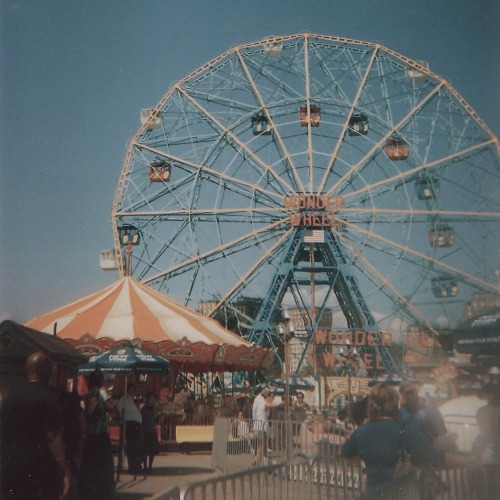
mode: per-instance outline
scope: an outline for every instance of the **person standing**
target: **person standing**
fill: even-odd
[[[125,426],[125,437],[127,445],[127,457],[129,473],[136,476],[142,473],[142,418],[140,410],[136,404],[134,398],[138,394],[137,385],[131,383],[127,388],[127,392],[120,399],[116,408],[119,412],[121,416],[121,420]]]
[[[472,453],[473,457],[477,463],[486,464],[500,463],[498,456],[498,451],[495,457],[495,445],[498,445],[500,430],[500,388],[490,383],[483,388],[483,392],[487,398],[487,404],[478,409],[476,415],[477,422],[480,433],[475,440],[472,447]]]
[[[298,423],[302,423],[305,419],[307,411],[310,411],[310,406],[305,402],[304,393],[298,391],[295,402],[293,401],[291,409],[293,421]]]
[[[255,397],[252,410],[253,426],[256,458],[255,465],[260,465],[267,461],[267,456],[268,446],[267,437],[269,425],[269,417],[271,408],[274,407],[274,396],[269,387],[265,386],[262,390],[260,394]]]
[[[157,429],[158,417],[158,410],[154,393],[152,392],[147,394],[144,406],[141,409],[143,440],[143,452],[142,461],[144,471],[151,471],[152,469],[154,458],[159,453],[159,446]]]
[[[419,386],[415,383],[411,381],[404,381],[399,388],[401,399],[400,419],[402,423],[407,424],[411,423],[416,425],[428,438],[433,443],[439,438],[447,434],[447,430],[442,416],[438,409],[427,402],[419,396]]]
[[[33,499],[56,500],[66,498],[71,487],[71,472],[66,459],[63,439],[62,418],[62,409],[57,391],[49,385],[52,372],[52,363],[46,353],[36,352],[28,357],[26,364],[27,381],[14,388],[4,399],[0,418],[1,422],[0,490],[2,499],[19,499],[28,500]]]
[[[107,413],[113,411],[109,401],[104,401],[100,389],[103,383],[103,373],[95,372],[90,375],[89,382],[90,389],[85,398],[85,414],[87,423],[81,468],[80,481],[80,500],[104,500],[116,498],[116,493],[114,479],[114,465],[108,429],[108,418]]]
[[[341,451],[342,455],[346,458],[360,457],[366,465],[367,487],[370,489],[392,480],[402,443],[401,424],[399,420],[399,397],[397,391],[387,384],[379,383],[371,389],[368,401],[368,421],[357,428],[343,445]],[[444,464],[444,453],[435,449],[428,438],[413,424],[405,424],[405,446],[411,457],[412,462],[417,466],[425,464],[436,466]]]

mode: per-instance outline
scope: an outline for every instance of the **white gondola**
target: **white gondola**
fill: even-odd
[[[407,81],[421,83],[426,81],[428,76],[426,73],[415,67],[410,66],[405,69]],[[427,61],[416,61],[417,64],[426,70],[428,70],[429,66]]]
[[[100,252],[99,257],[100,269],[107,271],[113,271],[118,269],[117,258],[117,254],[114,248],[109,250],[104,250]]]
[[[141,125],[148,125],[148,130],[156,130],[161,128],[162,123],[160,117],[157,116],[151,120],[150,119],[151,114],[153,110],[154,109],[148,108],[141,110],[140,115],[141,121]]]
[[[264,44],[264,50],[265,54],[269,57],[279,58],[281,56],[283,49],[283,43],[279,41],[270,41]]]
[[[426,178],[418,179],[415,184],[416,191],[418,199],[421,200],[437,199],[440,195],[440,184],[439,179],[432,177]]]

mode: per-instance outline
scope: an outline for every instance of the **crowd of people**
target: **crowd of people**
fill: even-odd
[[[135,476],[149,472],[159,451],[158,426],[162,427],[169,416],[191,416],[192,422],[212,423],[216,416],[234,418],[234,436],[247,444],[247,449],[255,457],[254,465],[264,465],[268,460],[271,426],[285,417],[285,407],[282,399],[278,402],[270,387],[266,386],[254,398],[248,395],[238,398],[222,395],[216,406],[214,396],[196,398],[184,391],[169,395],[160,402],[152,392],[146,393],[142,384],[129,384],[121,397],[113,398],[103,385],[104,377],[99,371],[89,376],[87,393],[81,402],[75,393],[59,393],[49,385],[52,368],[51,360],[43,353],[34,353],[26,361],[26,381],[18,385],[3,399],[0,417],[1,430],[0,483],[2,499],[112,499],[116,497],[112,449],[109,434],[110,422],[123,423],[126,443],[128,471]],[[317,453],[319,443],[326,446],[322,453],[362,459],[366,473],[366,487],[371,490],[393,479],[404,451],[419,470],[422,480],[429,484],[429,499],[441,487],[433,469],[446,463],[464,463],[464,456],[458,453],[455,436],[449,433],[439,411],[420,397],[418,385],[408,381],[401,384],[398,391],[392,386],[381,383],[374,386],[367,397],[351,406],[349,414],[343,410],[333,413],[311,408],[301,392],[294,394],[286,408],[293,425],[293,442],[305,448],[304,435],[311,435]],[[497,385],[487,388],[487,403],[477,414],[480,433],[473,445],[469,459],[481,463],[500,463],[500,395]]]
[[[99,372],[91,373],[88,382],[88,391],[82,401],[76,393],[60,392],[48,384],[52,374],[52,362],[46,354],[38,352],[28,356],[26,363],[26,381],[20,383],[3,398],[0,415],[0,498],[18,500],[42,499],[47,500],[111,500],[116,497],[113,452],[110,440],[109,427],[112,421],[124,423],[129,473],[136,475],[152,470],[154,458],[159,450],[156,428],[158,415],[155,394],[149,393],[138,398],[137,385],[130,384],[126,392],[118,401],[114,401],[103,386],[104,376]]]

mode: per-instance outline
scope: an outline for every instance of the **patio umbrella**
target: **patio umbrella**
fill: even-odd
[[[78,373],[82,375],[89,374],[95,371],[112,374],[149,374],[153,373],[162,374],[166,374],[170,366],[170,362],[162,357],[149,351],[129,345],[115,347],[115,348],[90,358],[89,362],[79,367]]]
[[[302,390],[313,390],[315,386],[314,382],[298,377],[290,377],[289,384],[290,389]],[[277,387],[286,387],[286,379],[282,378],[278,378],[271,381],[269,385]]]
[[[160,356],[146,350],[135,347],[131,345],[126,345],[114,348],[99,355],[92,357],[89,362],[79,368],[78,373],[82,375],[89,374],[97,371],[110,374],[121,374],[125,375],[134,374],[166,374],[171,363]],[[117,475],[117,480],[119,480],[123,462],[124,452],[124,426],[123,424],[120,433],[120,446]],[[125,377],[125,392],[127,389],[127,380]]]

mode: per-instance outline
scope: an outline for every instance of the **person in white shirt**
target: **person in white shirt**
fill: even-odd
[[[252,413],[256,455],[256,460],[255,465],[259,465],[267,460],[267,452],[268,448],[267,443],[267,434],[269,426],[269,419],[270,409],[275,406],[274,401],[274,396],[268,387],[265,387],[260,394],[256,396],[253,404]]]
[[[116,407],[121,416],[121,420],[125,426],[125,437],[127,445],[127,457],[129,473],[137,476],[142,472],[141,468],[142,456],[142,431],[141,426],[142,422],[142,418],[140,410],[134,401],[134,397],[138,395],[138,385],[130,384],[127,389],[127,393],[121,397]]]

